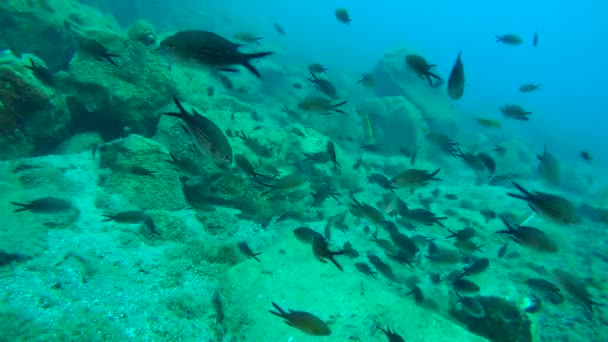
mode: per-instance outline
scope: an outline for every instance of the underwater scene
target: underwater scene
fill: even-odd
[[[429,1],[126,0],[2,0],[0,10],[0,341],[288,341],[608,342],[608,155],[605,81],[608,77],[608,50],[600,43],[608,33],[603,14],[608,8],[598,1]]]

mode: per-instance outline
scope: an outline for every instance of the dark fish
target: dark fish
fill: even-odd
[[[302,84],[298,83],[294,83],[293,86],[295,89],[303,89],[303,88]]]
[[[69,210],[73,208],[72,204],[70,202],[60,198],[54,197],[44,197],[32,201],[28,203],[12,202],[10,203],[19,207],[13,211],[15,213],[23,211],[29,211],[33,213],[55,213]]]
[[[539,89],[541,85],[542,84],[524,84],[526,85],[522,85],[519,89],[519,92],[524,93],[533,92]]]
[[[285,323],[309,335],[316,336],[327,336],[331,334],[331,330],[327,324],[319,318],[310,313],[302,311],[295,311],[289,310],[286,312],[273,302],[272,304],[277,311],[271,311],[268,312],[284,319]]]
[[[74,36],[78,42],[81,50],[95,58],[101,59],[105,59],[114,66],[118,68],[118,66],[113,59],[114,58],[120,57],[120,55],[110,52],[104,45],[97,41],[97,40],[85,37],[81,34],[72,28],[68,21],[64,21],[64,25]]]
[[[409,292],[405,295],[413,295],[415,300],[416,305],[420,305],[424,303],[424,295],[422,291],[419,286],[415,285],[414,286],[410,288],[410,292]]]
[[[251,44],[256,43],[254,44],[260,45],[259,40],[263,39],[263,37],[258,37],[255,35],[249,32],[237,32],[234,36],[234,40],[240,41],[244,43]]]
[[[347,101],[340,102],[335,104],[326,98],[314,96],[308,96],[301,101],[298,105],[299,108],[312,112],[321,113],[319,114],[328,115],[332,114],[335,112],[343,114],[348,114],[339,108],[339,107],[349,102]]]
[[[356,170],[360,168],[362,166],[363,162],[362,156],[360,156],[356,163],[353,165],[353,169]]]
[[[519,45],[523,43],[523,39],[520,37],[514,34],[507,34],[500,36],[496,36],[496,42],[500,42],[506,45]]]
[[[508,234],[512,240],[521,245],[523,245],[539,251],[548,252],[558,252],[558,247],[554,240],[548,235],[542,231],[536,228],[518,225],[516,229],[503,218],[501,219],[507,228],[507,230],[498,231],[499,234]]]
[[[589,152],[585,151],[581,151],[580,153],[580,157],[589,164],[594,160],[590,154]]]
[[[387,327],[386,330],[380,327],[379,329],[385,334],[388,339],[388,342],[405,342],[405,340],[400,335],[393,331],[391,331],[390,327]]]
[[[501,107],[500,106],[500,110],[503,114],[506,117],[521,121],[529,121],[528,115],[532,114],[532,112],[525,111],[522,107],[518,105],[508,104]]]
[[[210,97],[214,95],[214,88],[213,86],[209,86],[207,89],[207,95]]]
[[[390,180],[395,184],[400,187],[404,187],[415,188],[420,187],[426,185],[431,181],[441,181],[441,179],[435,177],[442,169],[438,169],[432,173],[428,170],[414,169],[408,169],[403,171],[394,177]]]
[[[484,272],[489,266],[490,262],[488,258],[479,258],[474,261],[474,262],[467,266],[463,269],[463,275],[466,276],[478,274]]]
[[[234,91],[234,86],[231,80],[226,76],[220,73],[218,73],[217,78],[225,89],[229,91]]]
[[[449,229],[447,230],[452,234],[448,236],[445,238],[456,238],[459,240],[468,240],[472,238],[476,235],[476,231],[472,228],[471,227],[467,227],[462,229],[461,230],[453,231]]]
[[[350,22],[352,21],[348,13],[347,9],[343,8],[339,8],[335,10],[335,15],[337,19],[337,20],[350,26]]]
[[[143,211],[137,210],[128,211],[120,212],[113,214],[103,214],[104,218],[105,216],[104,222],[113,221],[117,223],[128,223],[133,224],[142,222],[146,219],[147,215]]]
[[[559,282],[570,295],[575,298],[584,305],[593,313],[593,306],[599,306],[602,305],[592,300],[591,295],[588,291],[587,287],[584,281],[575,275],[567,271],[555,268],[554,273]]]
[[[422,57],[418,55],[414,54],[406,55],[406,64],[421,78],[426,78],[428,81],[430,86],[434,86],[431,77],[441,81],[441,78],[435,74],[430,71],[435,65],[430,64]]]
[[[33,73],[36,78],[43,83],[48,86],[55,86],[56,82],[53,73],[49,69],[42,65],[37,65],[31,57],[29,60],[31,64],[30,66],[26,65],[25,64],[25,68],[30,69]]]
[[[465,83],[464,67],[461,61],[461,52],[459,52],[457,59],[453,67],[448,80],[448,94],[453,100],[457,100],[463,96]]]
[[[481,318],[485,317],[485,311],[483,306],[476,297],[462,297],[457,291],[456,293],[462,305],[463,310],[466,314],[474,318]]]
[[[335,87],[331,82],[326,79],[320,78],[314,73],[311,72],[312,79],[307,79],[310,81],[314,84],[316,89],[331,98],[336,98],[337,96],[337,91]]]
[[[180,113],[162,113],[162,114],[179,118],[186,123],[181,125],[192,139],[197,150],[202,153],[206,151],[210,152],[217,161],[223,164],[232,164],[232,149],[227,138],[219,127],[213,122],[195,110],[191,114],[187,112],[179,100],[174,96],[172,97]]]
[[[390,280],[395,280],[395,276],[393,272],[391,267],[380,259],[377,255],[368,254],[368,259],[369,261],[376,269],[380,273],[385,277]]]
[[[318,237],[313,239],[312,243],[312,247],[314,255],[322,262],[326,262],[325,259],[329,259],[340,271],[344,271],[340,264],[336,261],[334,257],[338,255],[343,255],[347,253],[343,250],[337,251],[330,251],[328,243],[323,237],[319,238]]]
[[[273,24],[276,31],[278,33],[281,35],[284,35],[285,33],[285,32],[282,26],[281,27],[278,23],[274,22]]]
[[[373,173],[367,177],[367,179],[370,183],[374,183],[378,185],[384,189],[389,191],[394,192],[395,189],[398,189],[398,186],[397,186],[383,174],[379,173]]]
[[[533,37],[533,47],[537,47],[538,43],[539,35],[538,36],[538,31],[536,31]]]
[[[337,160],[336,153],[336,151],[334,143],[330,140],[329,140],[326,147],[326,150],[328,154],[333,165],[333,169],[335,172],[339,172],[340,164]]]
[[[256,257],[259,255],[263,253],[259,252],[261,253],[254,253],[250,248],[247,243],[248,242],[241,241],[243,242],[239,242],[237,245],[241,253],[250,258],[252,258],[261,263],[261,261]]]
[[[316,74],[320,73],[324,73],[329,69],[325,68],[322,64],[317,63],[313,63],[308,66],[309,72],[312,73]]]
[[[369,265],[363,262],[358,262],[354,264],[354,265],[357,270],[366,275],[370,276],[375,279],[376,279],[376,276],[377,272],[373,271]]]
[[[548,193],[536,191],[532,192],[528,191],[515,182],[511,182],[522,194],[507,193],[509,196],[520,199],[525,200],[534,211],[559,223],[571,224],[580,222],[580,219],[577,214],[577,207],[570,201],[563,197]]]
[[[490,155],[486,153],[481,152],[477,154],[478,159],[481,160],[490,174],[491,177],[495,172],[496,168],[496,163],[495,161]]]
[[[293,232],[297,239],[302,242],[308,244],[312,244],[315,239],[323,239],[323,235],[307,227],[298,227],[300,228],[296,228]]]
[[[508,243],[504,243],[499,249],[497,253],[497,257],[500,258],[501,258],[506,254],[508,247]]]
[[[160,44],[161,49],[169,51],[174,57],[183,61],[189,61],[204,65],[212,66],[220,70],[233,72],[237,70],[229,67],[233,65],[242,65],[252,72],[256,77],[261,78],[259,73],[250,62],[253,59],[263,58],[274,53],[272,52],[266,52],[246,54],[238,51],[240,45],[233,43],[222,37],[212,32],[197,30],[192,30],[188,31],[181,31],[163,40]]]
[[[362,78],[355,83],[360,84],[367,88],[372,88],[374,85],[375,84],[373,75],[370,73],[363,73],[362,76]]]
[[[546,144],[545,143],[543,154],[536,157],[539,161],[538,171],[541,178],[550,185],[555,186],[559,186],[561,182],[561,170],[560,164],[558,160],[555,156],[548,152]]]
[[[452,286],[454,290],[460,293],[464,293],[471,294],[476,293],[480,291],[480,287],[472,281],[465,279],[461,277],[461,278],[457,279],[452,282]]]

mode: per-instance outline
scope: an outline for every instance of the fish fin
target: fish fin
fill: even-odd
[[[342,251],[329,257],[329,260],[341,271],[343,271],[343,269],[339,263],[334,259],[334,255],[342,254],[346,254],[344,253],[346,252]]]
[[[102,57],[105,59],[115,67],[118,68],[120,68],[116,62],[111,58],[115,57],[119,57],[116,55],[111,54],[107,54]]]
[[[236,73],[240,71],[239,70],[234,68],[229,68],[225,67],[227,68],[222,68],[218,69],[219,71],[230,72]]]
[[[269,311],[270,313],[280,317],[285,318],[287,315],[287,313],[280,307],[275,303],[273,301],[272,304],[278,312],[277,312],[270,310]]]
[[[335,112],[341,113],[342,114],[347,115],[349,114],[339,109],[335,109]]]
[[[262,58],[269,55],[273,54],[273,52],[263,52],[259,53],[245,54],[243,56],[245,60],[242,64],[244,66],[256,76],[256,77],[261,78],[261,76],[257,70],[250,63],[251,60],[254,59]]]

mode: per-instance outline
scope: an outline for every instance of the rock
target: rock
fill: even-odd
[[[56,154],[74,154],[83,152],[88,151],[92,151],[94,147],[103,144],[103,139],[99,133],[95,132],[87,132],[73,135],[67,140],[60,144],[54,152]]]
[[[127,34],[130,40],[136,41],[141,43],[146,46],[150,46],[154,44],[157,38],[153,25],[147,21],[143,20],[138,20],[131,25],[128,30]]]
[[[99,185],[110,193],[122,195],[133,205],[142,210],[153,209],[180,210],[187,207],[178,173],[171,164],[165,161],[170,158],[168,151],[161,145],[156,142],[141,136],[132,134],[125,138],[106,144],[99,148],[99,167],[107,171],[99,176]]]

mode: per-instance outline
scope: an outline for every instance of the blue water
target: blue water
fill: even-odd
[[[498,106],[505,103],[518,103],[534,113],[529,123],[513,126],[512,134],[526,139],[540,150],[545,142],[561,153],[566,160],[578,161],[578,150],[588,149],[597,157],[596,166],[604,170],[608,167],[608,151],[605,147],[605,135],[608,128],[606,87],[604,82],[608,77],[608,50],[601,42],[608,34],[604,13],[608,8],[599,1],[505,1],[501,2],[475,1],[295,1],[250,1],[226,0],[221,5],[239,25],[239,29],[251,29],[284,47],[286,51],[307,61],[318,60],[342,72],[356,74],[371,69],[383,54],[393,49],[404,46],[414,49],[436,65],[442,75],[448,75],[458,52],[462,49],[467,81],[465,96],[457,105],[460,110],[499,117]],[[495,42],[494,35],[516,33],[525,40],[522,46],[506,46]],[[333,9],[342,6],[348,8],[353,21],[350,27],[335,20]],[[524,83],[542,83],[541,91],[531,94],[519,94],[518,89]],[[272,27],[273,20],[282,24],[288,33],[278,38]],[[539,33],[539,46],[532,48],[532,38],[537,29]]]

